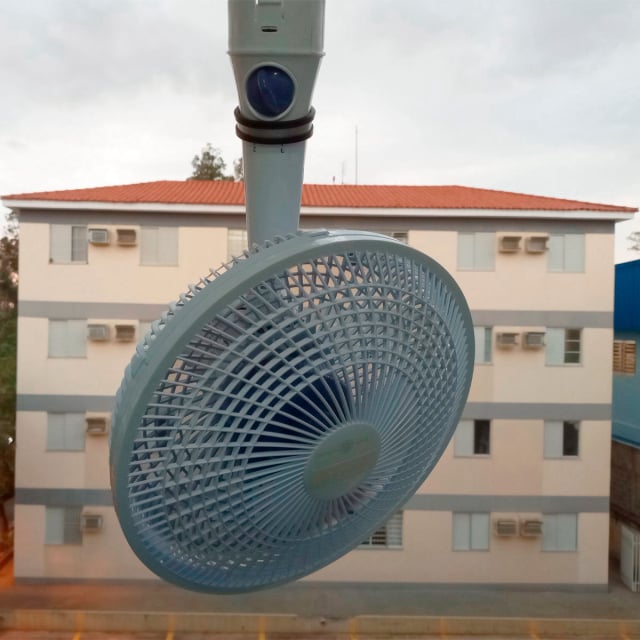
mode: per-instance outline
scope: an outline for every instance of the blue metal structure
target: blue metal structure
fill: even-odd
[[[636,354],[640,355],[640,259],[616,265],[615,272],[614,333],[615,340],[636,341]],[[620,442],[640,448],[640,372],[636,358],[635,374],[614,374],[613,383],[613,439]]]

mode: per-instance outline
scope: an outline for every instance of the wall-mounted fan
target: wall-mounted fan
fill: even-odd
[[[451,276],[428,256],[386,236],[360,231],[297,231],[305,140],[311,128],[309,65],[317,68],[321,47],[324,2],[229,0],[231,52],[239,88],[238,131],[244,141],[248,225],[253,248],[216,273],[209,274],[174,303],[140,343],[119,390],[112,421],[111,470],[115,505],[125,536],[140,559],[159,576],[187,588],[220,593],[243,592],[283,583],[314,572],[354,548],[389,518],[421,485],[449,442],[466,400],[473,366],[473,332],[467,303]],[[316,35],[295,46],[292,42],[303,30]],[[301,47],[307,44],[310,61],[305,69]]]

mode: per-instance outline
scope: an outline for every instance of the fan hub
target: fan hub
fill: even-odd
[[[323,438],[310,457],[306,465],[303,478],[305,487],[310,495],[318,499],[329,500],[337,498],[355,489],[367,476],[375,466],[380,454],[380,438],[376,429],[367,423],[353,423],[344,426]]]

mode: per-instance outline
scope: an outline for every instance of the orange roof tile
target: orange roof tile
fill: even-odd
[[[302,205],[308,207],[337,208],[480,209],[543,210],[568,211],[586,210],[590,211],[637,212],[636,208],[610,205],[460,186],[340,185],[306,184],[303,190]],[[186,180],[182,181],[159,181],[125,185],[7,195],[2,198],[7,201],[18,200],[119,203],[151,203],[196,205],[244,205],[244,184],[227,181]]]

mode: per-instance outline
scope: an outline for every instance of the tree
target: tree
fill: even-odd
[[[633,231],[627,236],[627,240],[631,242],[631,244],[629,247],[630,250],[640,252],[640,231]]]
[[[19,242],[16,216],[12,213],[8,217],[5,235],[0,240],[0,543],[7,534],[8,526],[4,505],[14,495],[15,449],[16,376],[18,256]]]
[[[233,166],[234,176],[225,174],[226,164],[219,149],[213,147],[209,142],[202,150],[201,155],[195,155],[192,161],[193,172],[189,179],[192,180],[206,180],[241,181],[244,179],[242,158],[234,159]]]
[[[207,145],[202,149],[201,156],[195,155],[192,161],[193,173],[189,179],[196,180],[219,180],[232,181],[233,177],[225,174],[226,164],[222,157],[219,149],[215,148],[208,142]]]

